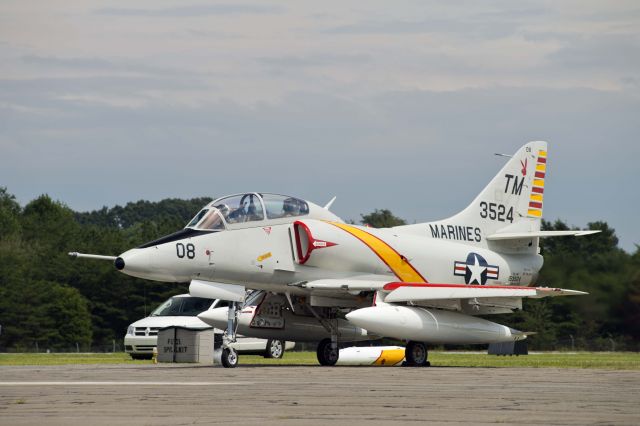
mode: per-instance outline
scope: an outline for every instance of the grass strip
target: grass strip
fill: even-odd
[[[536,353],[525,356],[493,356],[481,353],[451,352],[441,352],[433,351],[428,355],[433,367],[489,367],[494,368],[507,367],[520,368],[524,367],[539,368],[576,368],[626,370],[640,370],[640,353],[624,352],[584,352],[568,353],[558,352]],[[44,354],[40,353],[1,353],[0,358],[0,366],[35,365],[103,364],[150,364],[151,361],[132,360],[126,353],[95,353],[91,354],[61,353]],[[287,352],[282,359],[266,359],[260,356],[250,355],[240,355],[240,365],[318,365],[315,352]]]

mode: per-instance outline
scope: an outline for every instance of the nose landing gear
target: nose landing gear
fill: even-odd
[[[236,350],[229,346],[236,341],[237,319],[240,306],[237,302],[230,302],[228,308],[228,317],[227,328],[223,336],[221,360],[223,367],[228,368],[235,368],[238,364],[238,355]]]

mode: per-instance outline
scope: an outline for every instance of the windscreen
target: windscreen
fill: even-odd
[[[216,209],[213,209],[208,211],[202,220],[197,224],[196,229],[207,230],[224,230],[224,224],[222,219],[219,213]]]
[[[206,209],[203,209],[188,223],[186,227],[192,227],[196,225],[197,223],[201,221],[201,220],[206,214],[209,210],[205,208]]]

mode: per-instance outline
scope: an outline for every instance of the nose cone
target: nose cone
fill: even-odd
[[[151,270],[150,254],[147,249],[139,249],[132,249],[122,254],[115,260],[114,265],[118,270],[128,275],[134,276],[142,278],[147,278]]]
[[[123,258],[119,257],[114,261],[114,266],[115,266],[117,270],[123,270],[125,266],[125,262],[124,262]]]
[[[228,312],[228,308],[224,307],[218,308],[210,309],[201,313],[197,315],[199,319],[207,324],[216,328],[224,330],[227,328]]]

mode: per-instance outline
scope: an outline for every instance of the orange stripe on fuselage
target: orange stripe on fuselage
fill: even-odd
[[[391,270],[402,282],[416,282],[427,283],[427,281],[410,263],[406,258],[402,257],[399,253],[383,240],[359,228],[345,224],[336,222],[327,222],[349,233],[360,240],[372,250]]]

